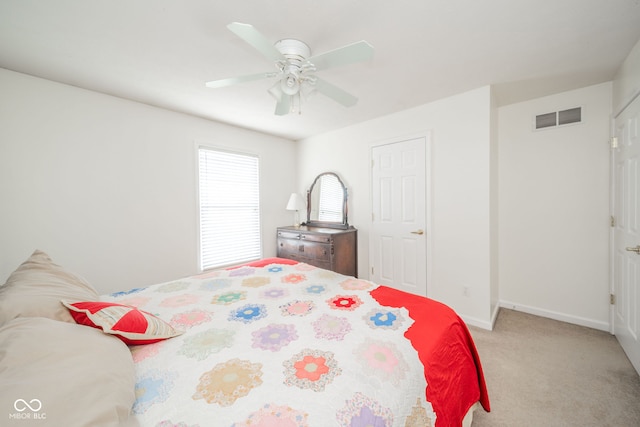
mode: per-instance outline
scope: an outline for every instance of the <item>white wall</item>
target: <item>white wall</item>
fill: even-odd
[[[609,206],[609,153],[608,144],[611,108],[611,82],[502,107],[499,111],[499,141],[500,299],[503,306],[605,330],[609,330],[608,279]],[[533,117],[538,114],[582,106],[583,123],[538,131],[533,130]]]
[[[631,101],[634,96],[640,94],[640,39],[625,60],[617,73],[613,81],[613,112],[618,113],[625,105]]]
[[[264,256],[275,256],[275,228],[291,221],[291,214],[284,209],[290,193],[295,190],[295,164],[296,148],[294,142],[225,125],[0,69],[0,231],[0,284],[36,247],[48,252],[56,262],[87,278],[101,293],[105,293],[170,280],[197,272],[197,214],[195,140],[258,154],[261,159],[261,195]]]
[[[497,237],[497,232],[490,227],[492,190],[491,169],[491,92],[487,86],[452,97],[329,133],[299,141],[299,192],[304,193],[317,174],[326,171],[338,172],[349,189],[349,222],[358,229],[358,270],[361,277],[369,277],[370,179],[370,149],[373,144],[410,135],[431,133],[432,213],[432,249],[433,271],[429,273],[432,280],[428,285],[428,296],[448,304],[458,311],[467,322],[487,328],[491,327],[491,292],[498,289],[489,282],[498,276],[491,271],[492,261],[492,233]],[[466,298],[462,292],[465,286],[469,288],[469,294]]]

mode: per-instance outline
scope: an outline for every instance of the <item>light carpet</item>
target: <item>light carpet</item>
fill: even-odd
[[[640,377],[631,364],[614,336],[609,333],[506,309],[501,309],[493,331],[470,327],[483,365],[491,403],[491,412],[487,413],[480,408],[476,411],[472,427],[568,426],[585,427],[591,426],[640,427]]]

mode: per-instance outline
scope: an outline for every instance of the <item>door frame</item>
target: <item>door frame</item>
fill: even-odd
[[[615,283],[616,274],[615,263],[615,227],[614,223],[617,212],[615,212],[615,193],[616,187],[615,182],[616,178],[615,163],[616,158],[614,149],[611,145],[616,132],[616,120],[617,115],[612,115],[610,121],[609,159],[609,210],[610,216],[609,239],[609,281],[610,297],[615,294],[616,290]],[[610,334],[615,335],[615,305],[610,302],[609,307],[609,330]]]
[[[425,216],[424,220],[425,228],[426,262],[425,266],[426,270],[426,287],[427,297],[429,296],[430,284],[432,283],[433,249],[433,234],[432,217],[433,205],[432,198],[433,194],[432,185],[433,180],[432,176],[433,172],[433,152],[432,148],[433,142],[431,130],[425,130],[419,132],[385,139],[376,141],[370,144],[369,151],[369,195],[368,208],[370,212],[369,217],[369,230],[373,230],[373,180],[372,176],[373,162],[373,150],[377,147],[399,143],[410,140],[423,138],[425,146],[425,157],[423,165],[425,169]],[[373,239],[368,238],[369,254],[369,270],[366,277],[371,277],[371,270],[374,260]]]

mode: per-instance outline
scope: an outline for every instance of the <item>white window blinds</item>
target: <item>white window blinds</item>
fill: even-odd
[[[323,175],[320,179],[319,212],[318,217],[318,221],[339,222],[343,221],[342,213],[343,214],[344,195],[342,186],[338,181],[335,176],[329,175]]]
[[[261,257],[261,243],[259,197],[259,159],[255,156],[221,151],[199,147],[199,197],[200,229],[200,265],[203,270],[257,259]]]

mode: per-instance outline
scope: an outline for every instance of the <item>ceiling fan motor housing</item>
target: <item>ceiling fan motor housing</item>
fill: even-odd
[[[308,45],[300,40],[294,39],[282,39],[275,43],[274,47],[284,55],[290,62],[294,62],[301,63],[305,60],[311,56],[311,51]]]

